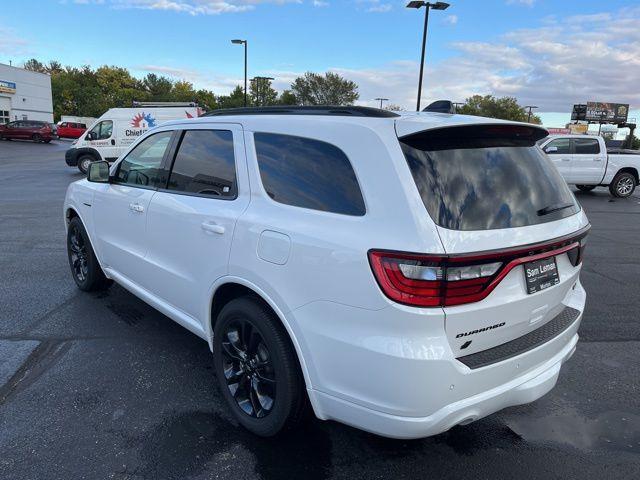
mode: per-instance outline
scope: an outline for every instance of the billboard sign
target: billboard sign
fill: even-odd
[[[627,121],[629,108],[629,104],[608,103],[594,102],[588,102],[586,106],[586,115],[585,120],[590,121],[602,121],[618,123],[623,123]]]
[[[15,93],[16,91],[16,84],[13,82],[2,80],[0,80],[0,92],[5,93]]]

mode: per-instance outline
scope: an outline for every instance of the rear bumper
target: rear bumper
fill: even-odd
[[[507,407],[534,401],[548,392],[556,383],[561,366],[574,352],[586,296],[577,278],[561,303],[579,313],[556,335],[530,349],[495,362],[470,368],[457,358],[443,329],[446,320],[441,309],[414,309],[397,305],[377,311],[368,310],[327,302],[314,302],[291,312],[295,317],[292,321],[304,358],[308,376],[308,392],[316,415],[322,419],[332,419],[373,433],[395,438],[418,438],[438,434],[456,425],[468,423]]]
[[[415,417],[392,415],[361,406],[320,392],[315,392],[315,398],[321,410],[330,413],[330,418],[370,432],[388,437],[402,439],[422,438],[444,432],[457,425],[467,424],[496,412],[507,407],[519,405],[535,401],[550,391],[556,384],[562,363],[569,359],[574,353],[579,336],[575,333],[562,350],[536,369],[497,387],[447,405],[427,417]]]

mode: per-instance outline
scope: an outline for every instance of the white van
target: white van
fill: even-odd
[[[202,109],[191,102],[169,106],[157,106],[142,104],[133,108],[114,108],[110,109],[97,119],[77,141],[73,143],[70,149],[65,153],[65,160],[68,166],[77,166],[81,172],[86,173],[91,162],[102,160],[113,162],[135,142],[138,138],[149,130],[166,121],[190,118],[195,118],[201,115]]]

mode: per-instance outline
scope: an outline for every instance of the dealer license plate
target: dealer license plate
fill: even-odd
[[[527,289],[527,294],[532,294],[543,290],[559,283],[559,276],[555,257],[551,257],[524,264],[524,270]]]

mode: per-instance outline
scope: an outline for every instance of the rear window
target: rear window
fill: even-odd
[[[313,139],[289,135],[255,132],[254,136],[256,151],[262,183],[268,195],[277,202],[298,207],[346,215],[361,216],[365,215],[365,205],[355,173],[348,158],[342,150],[329,143]]]
[[[465,126],[422,132],[401,138],[400,142],[413,177],[426,209],[437,225],[454,230],[486,230],[519,227],[544,223],[567,217],[578,212],[579,208],[572,193],[549,159],[542,153],[535,143],[545,132],[536,128],[513,126]]]
[[[600,154],[600,147],[599,143],[597,139],[574,139],[575,150],[575,154]]]

